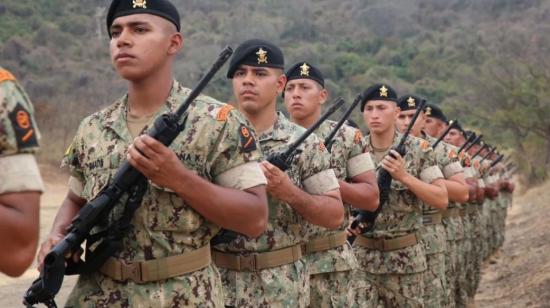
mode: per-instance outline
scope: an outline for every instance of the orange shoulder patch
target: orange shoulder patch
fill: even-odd
[[[320,151],[324,151],[326,148],[325,144],[323,143],[325,142],[320,142],[319,147]]]
[[[456,158],[457,156],[457,154],[455,150],[453,149],[449,151],[448,157],[451,159]]]
[[[15,81],[16,79],[12,73],[4,69],[0,69],[0,82],[9,81]]]
[[[220,108],[218,112],[216,117],[217,121],[226,121],[229,113],[234,108],[233,106],[229,104],[225,104],[224,106]]]
[[[421,142],[420,146],[422,150],[427,150],[429,147],[430,146],[428,141],[424,140],[421,140]]]
[[[361,131],[357,129],[355,131],[354,142],[355,144],[359,144],[361,141],[363,136],[362,135]]]

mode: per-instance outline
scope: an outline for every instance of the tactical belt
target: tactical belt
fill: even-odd
[[[423,224],[426,225],[430,225],[441,224],[442,220],[442,214],[440,213],[436,213],[434,214],[424,214],[422,218],[423,218]]]
[[[460,213],[458,208],[448,208],[447,210],[442,213],[443,218],[455,218],[460,217]]]
[[[310,254],[316,252],[323,251],[339,247],[345,245],[347,240],[347,234],[343,231],[338,233],[329,235],[330,236],[319,238],[313,239],[306,243],[301,245],[302,250],[302,254],[305,255]]]
[[[390,239],[378,238],[368,238],[362,235],[357,237],[354,243],[359,246],[375,250],[383,251],[385,252],[397,250],[411,246],[416,245],[418,242],[416,234],[412,233],[407,235],[395,238]]]
[[[477,205],[468,205],[466,208],[467,214],[474,214],[478,212]]]
[[[126,262],[110,257],[103,265],[100,269],[100,272],[116,281],[122,281],[131,280],[137,283],[143,283],[157,281],[179,276],[199,270],[211,264],[210,244],[195,250],[178,255],[157,259],[135,262]]]
[[[236,271],[257,271],[292,263],[300,259],[302,256],[301,245],[296,245],[281,249],[262,253],[253,253],[245,255],[240,255],[222,252],[215,250],[212,251],[212,255],[214,262],[218,267]]]
[[[459,216],[461,217],[465,217],[467,213],[467,210],[465,208],[461,208],[460,210],[459,208]]]

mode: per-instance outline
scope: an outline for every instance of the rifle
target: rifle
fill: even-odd
[[[479,155],[484,149],[489,147],[489,145],[487,144],[483,144],[483,146],[470,158],[472,159]]]
[[[444,132],[434,143],[431,147],[434,149],[445,137],[456,124],[456,121],[451,120],[447,128]]]
[[[494,151],[495,153],[495,151],[497,147],[496,146],[494,147],[484,156],[480,162],[480,164],[484,162],[483,161],[489,157]]]
[[[343,98],[339,97],[332,103],[330,108],[310,127],[295,141],[288,147],[286,151],[272,154],[266,160],[281,170],[285,171],[289,168],[296,153],[298,148],[319,126],[332,114],[345,102]]]
[[[109,214],[122,196],[126,194],[130,195],[125,211],[124,216],[118,223],[128,223],[136,209],[141,203],[144,191],[148,179],[126,161],[117,171],[112,182],[93,199],[87,202],[72,221],[67,234],[45,257],[43,268],[39,278],[35,280],[25,294],[23,303],[29,307],[42,302],[49,307],[56,307],[54,298],[63,283],[64,275],[92,272],[98,268],[121,247],[121,242],[115,243],[104,241],[94,250],[94,258],[89,258],[87,253],[85,264],[81,265],[72,264],[64,256],[79,249],[84,241],[92,241],[90,233],[94,227],[106,220]],[[168,147],[183,130],[188,116],[182,117],[191,104],[202,91],[216,73],[231,56],[233,50],[228,46],[220,54],[218,58],[209,71],[202,78],[183,103],[175,112],[164,114],[156,119],[152,127],[148,130],[147,134]],[[133,210],[127,207],[133,203]],[[68,261],[68,266],[64,265]]]
[[[464,151],[465,152],[469,151],[474,145],[478,144],[483,136],[483,134],[481,134],[473,141],[472,142],[472,143],[465,148]]]
[[[338,131],[339,130],[356,107],[363,99],[363,98],[362,94],[359,94],[348,109],[346,111],[343,116],[336,125],[331,132],[326,138],[324,141],[325,146],[330,153],[334,140],[334,138]]]
[[[467,145],[471,143],[475,138],[476,140],[476,138],[475,134],[471,134],[469,137],[459,149],[458,148],[457,154],[459,154],[465,149]]]
[[[391,187],[392,178],[389,172],[382,168],[378,170],[377,182],[379,189],[379,205],[375,212],[372,212],[364,210],[359,210],[357,215],[351,225],[351,229],[355,229],[360,223],[367,222],[367,227],[362,230],[363,233],[370,231],[374,226],[375,221],[382,209],[382,208],[388,200]],[[393,149],[402,156],[406,155],[405,143],[411,130],[419,115],[423,110],[426,101],[422,100],[406,130],[402,136],[397,146]],[[355,238],[353,236],[347,239],[352,244]],[[391,152],[388,154],[395,158]]]

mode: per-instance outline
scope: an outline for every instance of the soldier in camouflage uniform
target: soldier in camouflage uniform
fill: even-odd
[[[426,250],[427,264],[428,269],[425,276],[425,286],[424,303],[426,307],[439,307],[447,305],[447,299],[448,289],[447,285],[445,256],[447,251],[447,245],[445,229],[442,223],[442,214],[443,210],[424,205],[423,210],[423,220],[424,226],[419,233]],[[438,166],[443,172],[445,178],[444,182],[448,192],[450,202],[463,202],[468,200],[468,187],[465,180],[462,166],[458,160],[457,148],[440,140],[434,149],[434,153]],[[435,118],[439,121],[444,121],[438,117],[444,117],[443,113],[434,105],[428,105],[419,116],[411,131],[411,135],[423,139],[433,146],[437,142],[437,138],[445,131],[430,131],[433,136],[424,131],[425,123],[427,117]],[[397,122],[398,129],[402,132],[406,129],[419,105],[421,98],[413,95],[405,95],[398,100],[398,105],[401,110]],[[446,123],[441,129],[446,130]]]
[[[447,207],[448,199],[442,172],[438,167],[432,150],[427,142],[418,138],[409,136],[405,144],[407,154],[403,157],[390,148],[397,145],[401,137],[394,126],[400,109],[396,106],[397,95],[392,88],[384,84],[378,84],[369,88],[364,94],[364,101],[361,106],[370,134],[366,138],[368,151],[374,155],[375,165],[388,171],[393,179],[388,201],[383,206],[371,230],[358,236],[353,244],[362,272],[358,279],[364,279],[376,285],[381,302],[388,307],[423,307],[424,277],[427,268],[425,250],[418,233],[422,227],[422,203],[439,208]]]
[[[361,132],[357,129],[344,124],[327,146],[331,154],[331,165],[339,179],[341,196],[345,203],[345,221],[337,230],[330,230],[311,224],[308,236],[309,240],[304,246],[304,250],[310,271],[310,307],[375,307],[377,297],[372,286],[368,283],[354,280],[353,270],[357,270],[357,261],[346,239],[346,227],[349,220],[351,210],[350,203],[359,208],[372,211],[376,210],[379,201],[378,188],[373,164],[369,153],[364,152],[365,144]],[[324,79],[321,71],[308,62],[299,62],[291,67],[287,72],[287,81],[284,93],[285,105],[290,114],[292,121],[307,129],[320,117],[321,107],[326,101],[328,94],[324,86]],[[314,132],[324,141],[330,135],[337,123],[327,120]]]
[[[64,234],[65,228],[83,204],[98,194],[109,182],[117,170],[126,159],[149,180],[140,206],[132,217],[131,226],[122,236],[122,249],[106,261],[99,270],[81,275],[67,302],[68,307],[223,307],[222,283],[218,270],[211,262],[209,241],[221,227],[234,230],[252,237],[264,232],[267,219],[266,180],[259,165],[261,154],[252,131],[248,129],[247,123],[234,108],[206,96],[199,96],[190,106],[186,113],[187,119],[185,128],[168,148],[149,136],[141,135],[160,114],[175,110],[191,92],[172,79],[172,63],[182,44],[177,11],[168,1],[152,2],[113,1],[107,16],[107,23],[111,39],[111,56],[117,72],[129,82],[129,93],[108,107],[83,120],[72,143],[63,160],[63,165],[68,166],[70,171],[69,192],[56,218],[51,233],[41,249],[39,261]],[[104,225],[98,226],[99,231],[123,214],[125,200],[119,200]],[[140,125],[131,119],[149,119]]]
[[[10,72],[0,67],[0,240],[2,247],[0,254],[0,271],[10,276],[19,276],[28,268],[34,257],[38,240],[39,224],[39,207],[40,195],[43,190],[43,185],[34,154],[38,150],[39,132],[33,114],[33,106],[25,91]]]
[[[229,306],[244,307],[306,307],[309,301],[309,275],[308,266],[302,255],[301,244],[305,242],[309,223],[336,230],[343,222],[344,211],[340,195],[338,182],[334,172],[330,167],[330,155],[319,138],[311,134],[299,147],[299,152],[291,161],[288,169],[284,172],[267,161],[261,163],[268,181],[269,220],[267,230],[255,240],[239,234],[228,243],[219,244],[215,246],[214,254],[215,262],[221,270],[226,296],[225,304]],[[277,97],[283,92],[287,77],[283,73],[284,59],[282,51],[272,43],[263,40],[253,39],[244,42],[238,47],[231,61],[227,76],[232,80],[233,90],[240,110],[252,124],[257,132],[263,154],[267,157],[285,150],[305,132],[304,128],[292,123],[281,113],[276,111]]]

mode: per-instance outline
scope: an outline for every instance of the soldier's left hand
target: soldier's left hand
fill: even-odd
[[[173,151],[153,138],[147,135],[143,135],[134,139],[134,143],[129,147],[127,156],[128,162],[155,184],[162,187],[174,190],[174,186],[177,181],[174,181],[176,172],[186,172],[185,168]]]
[[[393,179],[398,180],[398,181],[404,178],[407,174],[405,168],[405,161],[403,157],[396,151],[392,149],[389,153],[392,153],[394,157],[388,154],[382,160],[380,164],[385,170],[389,172]]]
[[[272,196],[280,200],[286,200],[285,196],[287,198],[290,191],[291,193],[293,184],[287,174],[281,170],[277,167],[266,161],[261,161],[260,166],[267,180],[267,184],[266,189]]]

